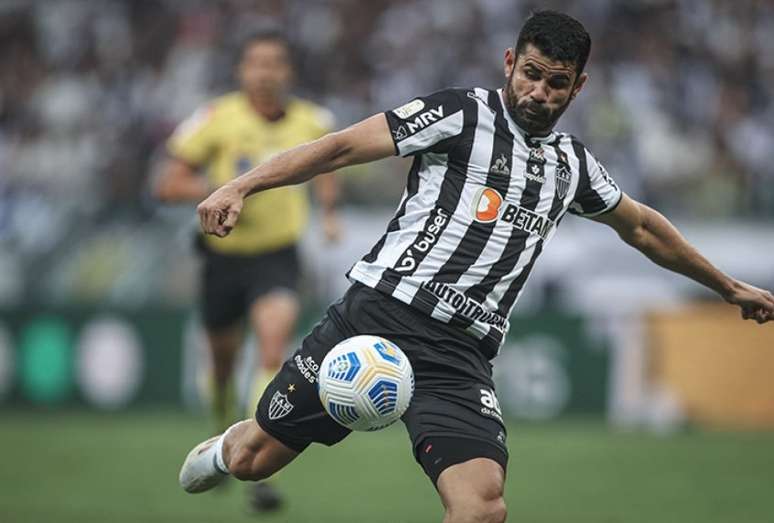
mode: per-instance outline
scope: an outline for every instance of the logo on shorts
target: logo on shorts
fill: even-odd
[[[293,410],[294,406],[289,400],[287,394],[283,394],[278,391],[274,393],[271,399],[269,407],[269,420],[275,420],[280,419],[288,415]]]
[[[487,187],[480,189],[474,201],[474,216],[477,221],[483,223],[489,223],[494,221],[498,218],[500,209],[503,203],[503,199],[499,192],[494,189]]]
[[[496,419],[502,423],[503,421],[499,402],[493,390],[482,388],[480,390],[480,401],[482,405],[481,412],[484,415],[492,417]]]
[[[319,366],[310,355],[302,359],[301,354],[295,354],[294,360],[297,370],[308,382],[313,384],[316,382],[319,370]]]

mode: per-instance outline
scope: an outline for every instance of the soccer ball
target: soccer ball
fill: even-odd
[[[384,338],[368,335],[361,335],[346,339],[335,346],[325,357],[320,365],[318,384],[321,403],[332,418],[345,427],[357,431],[373,431],[385,428],[401,417],[408,407],[414,391],[414,379],[412,367],[407,357],[395,344]]]

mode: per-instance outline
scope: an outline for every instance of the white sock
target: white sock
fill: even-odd
[[[214,454],[213,463],[216,469],[217,469],[224,474],[230,474],[228,467],[223,458],[223,447],[224,441],[226,437],[229,433],[238,423],[228,428],[220,437],[217,441],[213,447],[214,449]]]

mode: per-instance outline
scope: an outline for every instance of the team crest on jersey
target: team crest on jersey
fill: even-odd
[[[510,168],[508,165],[508,160],[507,156],[503,152],[499,156],[491,166],[489,172],[493,174],[505,176],[510,176]]]
[[[555,178],[556,192],[557,196],[561,199],[565,198],[568,192],[572,178],[571,170],[568,164],[560,161],[557,166]]]
[[[499,216],[499,212],[503,202],[503,198],[497,190],[487,187],[485,187],[479,190],[473,201],[474,203],[473,212],[475,220],[482,223],[489,223],[495,221]]]
[[[271,399],[269,407],[269,420],[275,420],[280,419],[288,415],[293,410],[294,406],[289,400],[287,394],[283,394],[278,391],[276,391]]]

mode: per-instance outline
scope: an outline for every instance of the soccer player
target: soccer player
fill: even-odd
[[[306,225],[308,204],[303,187],[282,187],[262,194],[245,205],[240,223],[226,239],[214,236],[200,237],[198,242],[203,259],[202,288],[202,314],[213,361],[213,408],[218,434],[239,418],[234,411],[236,401],[231,378],[235,359],[244,337],[243,316],[248,316],[260,353],[248,409],[251,417],[260,395],[279,369],[285,358],[285,350],[293,333],[299,309],[297,294],[299,263],[296,245]],[[237,73],[241,89],[216,99],[180,125],[168,142],[170,156],[155,187],[156,195],[167,202],[201,201],[215,189],[233,180],[244,171],[287,149],[320,137],[332,130],[332,117],[328,111],[307,101],[287,96],[293,73],[288,42],[279,33],[267,31],[250,35],[243,43]],[[330,239],[338,234],[334,208],[336,193],[335,180],[329,175],[320,178],[317,193],[323,208],[323,230]],[[280,501],[279,494],[266,483],[254,487],[253,504],[257,510],[276,508]]]
[[[445,522],[504,522],[506,515],[503,490],[507,460],[506,435],[493,387],[490,361],[497,353],[507,331],[509,314],[540,254],[567,212],[611,226],[623,240],[659,265],[692,278],[741,308],[742,317],[762,323],[774,318],[773,294],[729,277],[700,255],[661,214],[623,194],[604,168],[574,136],[553,131],[557,121],[589,79],[584,71],[591,39],[582,25],[566,14],[541,10],[526,20],[514,48],[504,51],[505,86],[501,89],[448,89],[424,96],[274,158],[218,190],[197,207],[204,232],[225,237],[236,224],[245,198],[274,187],[301,183],[323,172],[396,154],[415,157],[401,204],[380,240],[348,273],[352,285],[342,300],[332,305],[261,397],[255,419],[234,424],[223,435],[200,444],[188,455],[179,479],[188,492],[206,491],[228,474],[244,480],[262,480],[288,464],[313,441],[332,446],[349,433],[327,415],[319,401],[312,376],[307,378],[298,371],[319,363],[330,348],[345,338],[365,333],[388,337],[405,351],[414,367],[416,386],[413,400],[403,419],[412,441],[415,457],[434,484],[445,507]],[[292,408],[270,408],[280,392]]]

